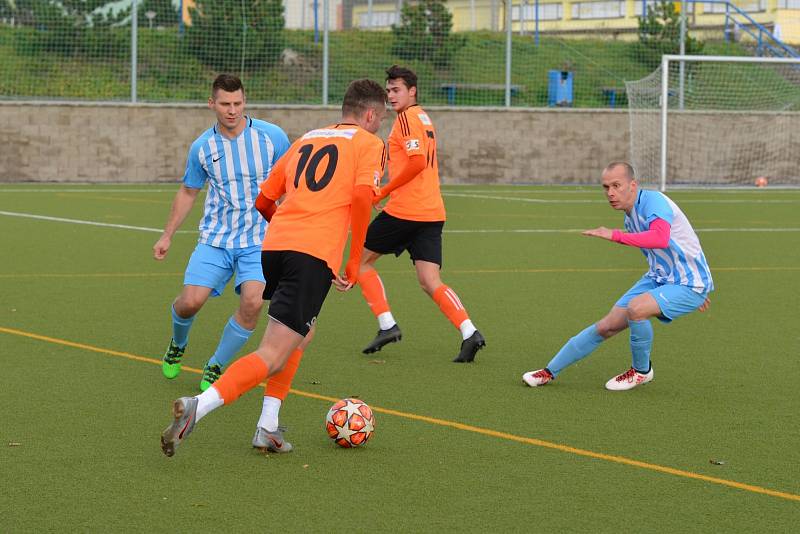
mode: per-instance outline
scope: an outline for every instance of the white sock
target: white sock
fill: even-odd
[[[196,422],[212,411],[224,404],[223,400],[215,388],[211,386],[207,390],[196,397],[198,399],[198,403],[196,415]]]
[[[460,328],[462,335],[463,340],[467,339],[475,333],[477,329],[469,318],[461,323]]]
[[[391,312],[385,312],[378,315],[377,317],[379,324],[379,328],[382,330],[387,330],[391,328],[397,324]]]
[[[263,402],[262,411],[258,422],[258,426],[272,432],[278,429],[279,412],[282,402],[280,399],[268,396],[263,396]]]

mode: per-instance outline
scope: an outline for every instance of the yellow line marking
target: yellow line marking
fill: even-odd
[[[762,487],[641,461],[621,456],[606,454],[534,438],[527,437],[437,418],[373,406],[373,411],[402,418],[419,421],[460,430],[577,455],[640,468],[681,477],[704,481],[741,490],[770,496],[800,502],[800,495],[770,489]],[[99,353],[157,365],[161,365],[161,360],[70,341],[5,327],[0,327],[0,332]],[[303,397],[330,402],[337,402],[338,398],[292,389],[291,393]],[[186,366],[182,370],[202,375],[202,370]]]
[[[179,273],[39,273],[0,274],[0,278],[107,278],[144,277],[171,277],[182,276],[185,274],[181,272]]]
[[[642,272],[642,268],[542,268],[538,269],[457,269],[446,270],[445,274],[513,274],[518,273],[522,274],[551,273],[615,273]],[[0,273],[0,279],[27,278],[123,278],[171,277],[184,276],[183,271],[173,273],[20,273],[16,274],[10,273]],[[757,266],[753,267],[713,267],[712,272],[791,272],[800,271],[800,266]],[[381,270],[380,274],[415,274],[414,269],[402,270]]]
[[[69,196],[70,199],[74,199],[79,198],[93,200],[104,200],[128,202],[138,203],[159,204],[171,204],[173,200],[162,200],[140,199],[125,197],[104,196],[67,194],[67,192],[55,194],[56,197],[64,197]]]

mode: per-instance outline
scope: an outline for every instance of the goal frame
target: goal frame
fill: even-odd
[[[683,66],[686,62],[751,63],[796,64],[800,69],[800,57],[790,58],[759,57],[741,56],[707,56],[668,54],[662,56],[661,67],[662,71],[660,106],[661,137],[660,156],[660,175],[659,188],[662,192],[666,191],[667,181],[667,155],[669,96],[669,67],[671,62],[678,62],[683,72]]]

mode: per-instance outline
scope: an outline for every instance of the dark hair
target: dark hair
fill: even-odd
[[[627,178],[632,181],[636,179],[636,175],[635,171],[633,167],[630,163],[623,161],[613,161],[606,166],[604,172],[611,171],[619,167],[623,167],[626,172]]]
[[[417,75],[411,70],[407,68],[396,65],[394,65],[385,71],[387,76],[385,81],[402,79],[409,90],[413,87],[417,87]],[[417,96],[419,91],[417,88]]]
[[[350,83],[344,96],[342,107],[342,112],[343,116],[361,116],[367,109],[380,107],[386,105],[387,97],[385,88],[375,81],[368,79],[360,79]]]
[[[244,95],[244,88],[241,81],[237,76],[229,74],[220,74],[215,79],[212,85],[212,97],[216,96],[218,90],[222,90],[228,92],[235,92],[241,90]]]

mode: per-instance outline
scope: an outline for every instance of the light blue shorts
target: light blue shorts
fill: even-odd
[[[185,272],[184,285],[193,285],[212,288],[211,296],[220,296],[235,272],[235,291],[239,295],[241,283],[248,281],[257,281],[265,284],[261,263],[261,247],[257,246],[241,249],[227,249],[215,247],[199,243],[190,258]]]
[[[658,319],[666,323],[696,310],[705,300],[707,294],[700,294],[685,286],[673,284],[659,284],[647,276],[644,276],[616,302],[615,307],[627,308],[630,301],[635,297],[644,293],[649,293],[657,302],[662,312]]]

